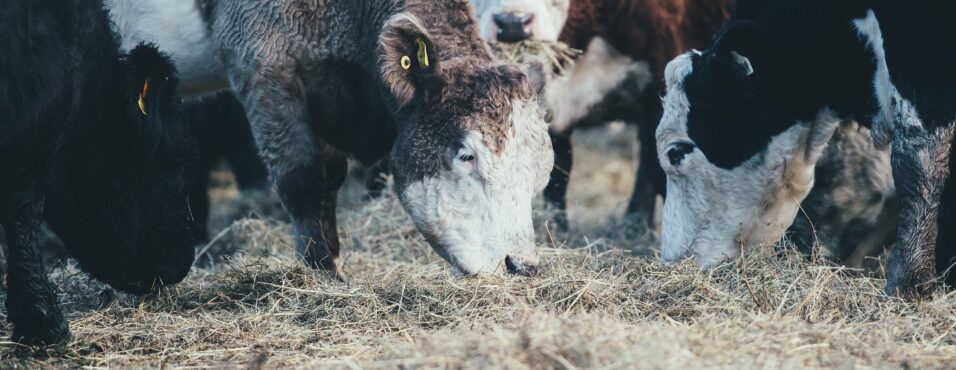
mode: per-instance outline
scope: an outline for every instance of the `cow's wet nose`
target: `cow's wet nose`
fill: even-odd
[[[505,42],[518,42],[530,39],[533,35],[532,23],[534,22],[534,14],[530,13],[516,12],[506,12],[493,15],[493,19],[498,29],[497,37],[498,41]]]
[[[695,149],[695,144],[688,142],[679,142],[670,145],[666,152],[668,159],[671,165],[675,167],[679,166],[683,159],[690,153]]]
[[[511,256],[507,256],[505,260],[506,269],[508,273],[529,277],[535,276],[538,272],[538,268],[536,263],[533,263],[523,259]]]

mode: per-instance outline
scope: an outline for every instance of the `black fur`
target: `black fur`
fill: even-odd
[[[176,283],[185,276],[194,258],[186,189],[193,176],[196,153],[175,94],[177,88],[172,63],[153,47],[142,45],[122,56],[100,0],[17,0],[0,8],[0,24],[6,26],[0,37],[0,100],[4,105],[0,113],[0,222],[7,232],[9,246],[7,309],[15,340],[27,343],[52,343],[69,337],[68,327],[56,303],[55,289],[48,280],[36,246],[37,233],[44,217],[87,272],[118,289],[142,294],[164,284]],[[144,115],[137,104],[145,82],[149,81]]]
[[[877,111],[877,104],[872,91],[872,81],[875,68],[872,55],[864,49],[865,43],[856,34],[849,20],[864,14],[847,6],[841,1],[772,1],[765,4],[747,8],[746,16],[739,14],[722,30],[713,46],[702,55],[694,57],[694,72],[685,81],[685,90],[692,107],[688,120],[689,135],[712,163],[723,168],[733,168],[765,149],[771,137],[786,130],[799,121],[812,121],[822,107],[830,107],[839,116],[851,119],[867,119]],[[755,69],[752,76],[742,76],[730,52],[736,52],[748,58]],[[751,2],[741,1],[738,6],[748,6]]]

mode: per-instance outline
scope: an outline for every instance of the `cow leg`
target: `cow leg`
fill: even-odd
[[[208,187],[212,168],[212,161],[203,155],[200,160],[198,175],[189,190],[189,205],[192,216],[195,220],[193,229],[194,239],[198,241],[204,241],[208,239],[208,227],[210,207],[210,200]]]
[[[345,181],[348,166],[346,156],[327,145],[320,143],[319,156],[309,165],[298,167],[279,177],[277,183],[280,196],[288,211],[292,214],[296,235],[296,246],[298,255],[311,267],[323,269],[334,273],[338,278],[344,279],[337,262],[340,246],[337,230],[336,210],[338,190]]]
[[[227,162],[233,173],[238,187],[241,191],[252,190],[263,190],[269,188],[268,173],[265,165],[259,156],[249,123],[241,106],[233,96],[222,98],[221,106],[228,120],[221,122],[219,126],[228,139],[224,149]]]
[[[628,215],[638,215],[645,226],[653,230],[655,226],[654,221],[656,210],[657,194],[663,195],[666,188],[666,176],[658,161],[656,147],[656,137],[655,132],[662,113],[662,108],[659,96],[655,93],[656,89],[647,89],[642,99],[646,117],[645,121],[639,124],[638,140],[640,145],[638,169],[632,194],[627,211]]]
[[[956,224],[956,179],[951,175],[947,182],[942,198],[938,223],[940,227],[936,249],[936,256],[937,270],[942,276],[947,285],[951,287],[956,287],[956,228],[951,226]],[[950,169],[951,173],[956,168],[956,164],[951,155],[950,160]]]
[[[551,173],[549,182],[544,191],[545,199],[559,211],[554,220],[557,227],[563,229],[568,229],[568,223],[566,209],[567,205],[566,200],[567,192],[573,161],[573,156],[571,140],[572,130],[568,130],[563,133],[558,134],[554,133],[550,133],[553,148],[555,155],[554,165]]]
[[[319,140],[313,130],[307,108],[307,93],[302,90],[301,81],[289,76],[296,76],[295,67],[283,66],[282,61],[273,61],[271,69],[260,75],[249,75],[243,71],[258,68],[250,67],[234,68],[231,77],[234,92],[244,104],[261,157],[265,160],[284,207],[291,214],[298,256],[310,267],[327,271],[341,279],[335,258],[338,254],[339,244],[335,219],[335,201],[338,188],[344,180],[347,169],[346,159]]]
[[[43,214],[43,197],[31,190],[23,193],[12,207],[11,212],[2,223],[7,232],[9,245],[6,307],[8,320],[13,326],[13,341],[29,344],[47,344],[59,342],[69,337],[69,328],[57,304],[55,288],[47,277],[37,245],[37,241]]]
[[[388,157],[381,160],[369,169],[368,176],[366,180],[366,190],[367,188],[369,198],[374,199],[381,197],[387,186],[387,181],[386,176],[390,174],[389,163]]]
[[[898,120],[894,133],[892,160],[894,179],[900,202],[900,226],[898,230],[898,242],[890,256],[886,290],[887,294],[910,298],[925,294],[931,290],[936,279],[935,249],[938,235],[938,219],[941,196],[949,174],[950,147],[953,135],[953,124],[927,129],[922,124]]]

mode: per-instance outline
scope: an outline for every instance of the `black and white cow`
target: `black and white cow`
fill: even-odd
[[[47,277],[36,243],[41,224],[45,219],[83,269],[96,278],[126,292],[146,293],[183,279],[192,264],[194,254],[187,191],[196,160],[195,148],[176,93],[176,79],[173,64],[153,46],[140,45],[122,54],[100,0],[33,0],[8,2],[0,11],[0,24],[5,25],[0,37],[0,132],[0,223],[5,231],[9,248],[6,298],[7,318],[13,325],[13,340],[26,343],[52,343],[69,337],[68,326],[57,305],[56,290]]]
[[[530,208],[534,195],[546,185],[553,158],[542,107],[537,104],[537,91],[543,86],[541,64],[517,65],[497,62],[481,38],[474,11],[466,0],[373,0],[369,1],[247,0],[108,0],[114,23],[127,47],[143,41],[154,42],[170,53],[180,71],[185,93],[200,93],[231,88],[246,109],[260,153],[266,161],[285,207],[292,215],[298,252],[309,265],[341,275],[337,261],[339,250],[335,210],[337,192],[346,177],[347,155],[369,164],[389,156],[398,198],[435,250],[463,274],[505,271],[528,275],[535,273],[537,262]]]
[[[664,208],[662,256],[667,262],[693,256],[705,267],[739,254],[742,247],[776,242],[798,213],[798,206],[815,182],[814,168],[840,121],[853,119],[872,129],[877,146],[891,146],[893,174],[899,201],[900,224],[888,271],[887,293],[910,297],[926,292],[951,262],[956,240],[950,226],[954,220],[954,188],[947,181],[951,166],[950,149],[956,113],[956,71],[949,65],[956,57],[956,48],[945,47],[956,35],[956,27],[950,19],[956,12],[956,2],[918,2],[895,0],[740,0],[733,17],[707,51],[684,54],[667,65],[665,112],[657,133],[658,152],[667,176],[668,197]]]

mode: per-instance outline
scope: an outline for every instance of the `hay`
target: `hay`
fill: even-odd
[[[391,193],[380,200],[350,202],[356,205],[341,209],[340,222],[347,284],[332,281],[306,268],[295,259],[287,222],[272,217],[244,218],[223,229],[219,243],[231,250],[207,267],[195,268],[186,281],[153,297],[140,298],[114,293],[68,264],[50,274],[60,288],[60,299],[75,338],[70,343],[50,348],[30,348],[0,342],[0,368],[73,367],[154,368],[164,367],[265,368],[286,367],[353,368],[723,368],[952,368],[956,362],[956,293],[940,292],[934,301],[908,303],[883,296],[881,279],[860,276],[792,252],[763,249],[707,272],[688,264],[664,267],[650,251],[634,257],[632,236],[621,230],[626,224],[599,207],[589,210],[607,220],[601,227],[577,226],[568,232],[538,233],[543,269],[537,278],[503,277],[455,278],[417,232]],[[586,162],[599,155],[607,159],[607,146],[593,150],[583,144],[577,154]],[[596,182],[577,184],[587,188],[618,187]],[[10,326],[2,325],[0,337],[9,338]],[[588,208],[572,202],[580,217]],[[542,208],[535,217],[546,220],[549,212]],[[615,195],[624,202],[626,190]],[[350,179],[350,187],[362,182]]]
[[[549,80],[556,78],[562,77],[566,71],[572,67],[576,58],[582,54],[581,50],[574,49],[561,42],[533,40],[528,40],[517,43],[488,42],[495,56],[499,59],[515,63],[526,63],[537,61],[541,63],[549,73]]]
[[[105,288],[69,267],[54,274],[76,339],[65,346],[40,351],[2,343],[3,367],[18,365],[120,367],[209,366],[358,366],[371,368],[418,367],[592,368],[671,367],[701,366],[717,368],[762,367],[943,367],[956,365],[956,295],[943,293],[935,301],[911,304],[882,296],[883,281],[858,276],[790,252],[759,251],[706,272],[689,265],[666,267],[651,259],[632,256],[613,240],[592,239],[590,247],[574,240],[542,241],[540,249],[544,263],[540,278],[492,277],[454,278],[418,235],[392,195],[348,212],[344,218],[345,270],[352,278],[349,284],[336,283],[303,267],[293,256],[286,224],[270,220],[246,219],[233,224],[226,232],[249,249],[228,261],[209,269],[197,269],[183,284],[146,299],[99,293]],[[0,335],[9,336],[9,326]]]

